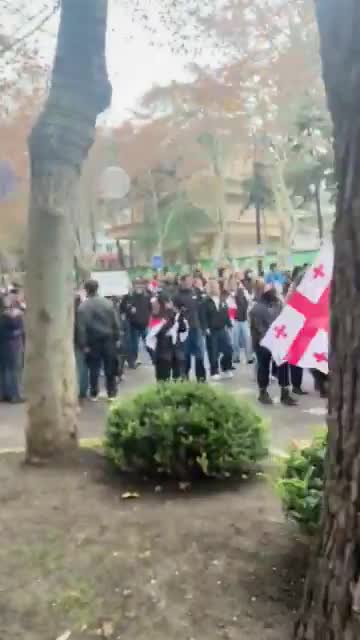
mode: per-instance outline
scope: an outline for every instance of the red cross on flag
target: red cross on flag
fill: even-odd
[[[314,368],[328,374],[329,313],[329,294],[333,269],[333,247],[329,245],[324,245],[313,265],[306,272],[300,284],[288,299],[281,313],[271,326],[263,339],[261,344],[270,350],[276,363],[288,362],[303,368]]]

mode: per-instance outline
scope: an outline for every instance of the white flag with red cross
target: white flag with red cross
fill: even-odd
[[[278,365],[286,362],[304,368],[314,368],[328,374],[329,328],[329,295],[333,270],[333,245],[324,245],[320,251],[314,263],[306,272],[299,286],[289,297],[281,313],[270,327],[260,344],[271,351],[274,360]]]

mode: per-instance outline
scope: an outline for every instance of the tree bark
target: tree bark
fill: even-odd
[[[321,205],[321,185],[318,181],[315,186],[315,202],[316,206],[317,220],[319,235],[320,242],[322,242],[324,238],[324,226]]]
[[[126,263],[125,258],[124,251],[119,240],[116,240],[116,244],[117,250],[118,261],[120,269],[126,269]]]
[[[106,71],[105,46],[107,19],[107,0],[62,0],[59,32],[50,90],[46,104],[30,136],[29,145],[31,164],[31,195],[29,215],[27,290],[26,390],[28,402],[28,421],[26,434],[27,460],[45,459],[74,450],[77,444],[77,401],[73,347],[73,276],[74,242],[72,220],[77,199],[81,167],[94,140],[96,117],[110,104],[111,90]]]
[[[334,0],[318,0],[316,7],[321,40],[323,72],[329,105],[334,124],[336,167],[339,186],[336,221],[334,230],[335,260],[331,308],[331,349],[330,360],[331,382],[328,423],[329,433],[325,495],[320,539],[315,560],[307,580],[302,610],[296,627],[295,636],[297,640],[354,640],[360,638],[360,179],[360,120],[359,116],[360,94],[360,49],[358,45],[358,34],[360,26],[360,4],[358,0],[349,0],[345,3]]]

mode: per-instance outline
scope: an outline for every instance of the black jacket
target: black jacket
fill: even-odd
[[[235,319],[241,322],[247,321],[248,301],[242,288],[239,288],[235,295],[235,299],[237,310]]]
[[[225,301],[220,297],[220,303],[218,309],[213,299],[207,296],[203,303],[204,307],[204,315],[206,326],[205,328],[211,330],[218,330],[223,329],[227,327],[232,327],[231,322],[229,316],[229,310],[227,305]]]
[[[155,361],[164,360],[171,361],[175,357],[179,359],[184,358],[184,352],[180,338],[180,333],[185,333],[187,330],[187,326],[184,319],[184,316],[180,313],[178,320],[178,332],[175,344],[171,336],[167,335],[169,330],[173,327],[176,319],[176,315],[173,311],[169,311],[167,321],[157,335],[157,339],[155,351]]]
[[[197,291],[192,289],[185,289],[179,288],[174,300],[174,304],[180,311],[183,310],[190,329],[201,329],[200,312],[201,298]]]
[[[87,298],[79,307],[76,315],[75,338],[77,346],[83,348],[101,340],[107,340],[111,339],[116,343],[119,339],[119,326],[117,313],[112,303],[108,300],[99,296],[96,296]]]
[[[142,329],[147,327],[148,325],[151,313],[151,301],[149,293],[138,293],[134,292],[125,296],[122,301],[120,307],[121,312],[126,314],[127,317],[130,324],[137,328]]]
[[[250,326],[252,339],[254,347],[256,348],[268,330],[274,320],[277,318],[281,311],[282,307],[281,302],[274,301],[271,305],[263,296],[253,307],[250,312]]]

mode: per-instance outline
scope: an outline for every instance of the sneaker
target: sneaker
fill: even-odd
[[[98,402],[98,396],[90,396],[89,400],[92,402]]]
[[[221,380],[221,376],[219,374],[215,374],[211,376],[211,380],[214,382],[219,382]]]
[[[266,389],[260,391],[260,394],[258,399],[261,404],[266,405],[273,405],[273,401],[267,390]]]
[[[298,404],[296,400],[292,397],[287,388],[282,388],[281,393],[281,403],[285,406],[291,407],[296,406]]]
[[[221,378],[224,379],[233,379],[234,375],[232,371],[230,370],[231,371],[226,371],[222,372]]]
[[[304,396],[308,395],[308,392],[304,391],[301,387],[293,387],[292,391],[294,395]]]
[[[247,364],[250,365],[254,364],[255,362],[255,358],[250,358],[252,359],[247,360]]]

